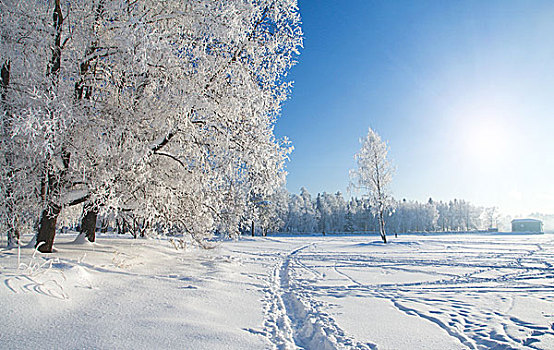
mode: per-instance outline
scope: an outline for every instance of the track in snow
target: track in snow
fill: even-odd
[[[304,292],[291,275],[291,264],[296,264],[300,267],[306,268],[294,258],[298,253],[313,245],[308,244],[297,248],[280,257],[274,267],[270,286],[266,292],[266,305],[265,310],[266,320],[265,325],[266,333],[277,349],[319,349],[323,350],[338,349],[376,349],[375,345],[370,343],[364,344],[356,341],[345,333],[335,322],[331,316],[323,311],[327,307],[322,302],[318,302],[309,297],[309,293]]]
[[[411,252],[409,257],[391,250],[388,254],[371,253],[365,254],[348,252],[303,251],[297,250],[285,261],[300,261],[297,265],[310,271],[312,276],[333,270],[339,278],[343,279],[343,284],[311,283],[311,278],[296,278],[292,296],[311,295],[310,303],[314,304],[316,299],[331,297],[377,298],[388,301],[400,312],[435,324],[467,349],[517,349],[522,348],[545,349],[554,344],[554,240],[540,244],[527,245],[521,251],[496,249],[473,252],[479,245],[464,241],[465,246],[452,252],[448,252],[449,247],[439,252],[432,250]],[[417,281],[369,283],[362,279],[374,273],[379,268],[384,274],[405,273],[420,273],[428,276]],[[514,314],[514,303],[525,306],[529,302],[534,302],[528,306],[535,314],[541,313],[547,321],[524,320]],[[288,262],[283,265],[282,275],[290,275]],[[289,287],[285,282],[283,289]]]

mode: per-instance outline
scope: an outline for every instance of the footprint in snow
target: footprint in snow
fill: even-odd
[[[181,289],[198,289],[198,287],[190,285],[186,286],[183,286],[179,288]]]

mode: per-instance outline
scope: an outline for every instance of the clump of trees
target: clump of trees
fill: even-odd
[[[285,78],[302,44],[299,12],[295,0],[247,1],[150,1],[83,0],[69,1],[7,0],[0,2],[0,119],[0,202],[0,222],[11,244],[17,244],[21,230],[36,229],[37,247],[44,252],[51,252],[59,214],[69,206],[82,205],[82,230],[92,242],[98,216],[115,215],[127,224],[145,230],[156,227],[158,232],[180,230],[200,242],[217,232],[236,235],[242,223],[260,216],[259,200],[271,196],[284,182],[284,163],[292,148],[287,139],[275,139],[273,126],[292,85]]]

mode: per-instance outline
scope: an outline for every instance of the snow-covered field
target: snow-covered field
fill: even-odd
[[[486,235],[401,236],[385,245],[368,236],[289,237],[245,238],[235,242],[225,242],[212,250],[189,249],[177,250],[166,240],[139,240],[101,236],[95,244],[73,244],[74,235],[62,235],[57,238],[56,253],[41,256],[28,248],[8,250],[0,249],[0,348],[93,348],[257,349],[286,348],[325,349],[406,349],[521,348],[554,349],[554,235]]]

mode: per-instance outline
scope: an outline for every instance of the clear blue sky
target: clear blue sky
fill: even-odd
[[[421,200],[463,198],[477,205],[498,206],[505,212],[513,215],[533,212],[554,213],[554,1],[354,1],[300,0],[299,5],[303,20],[304,48],[297,64],[288,77],[296,82],[291,97],[285,104],[275,129],[277,136],[289,136],[295,148],[287,167],[289,174],[287,188],[296,194],[303,185],[312,193],[346,191],[349,179],[348,171],[355,166],[353,157],[360,147],[359,140],[370,126],[389,142],[391,158],[397,168],[392,188],[395,197]]]

